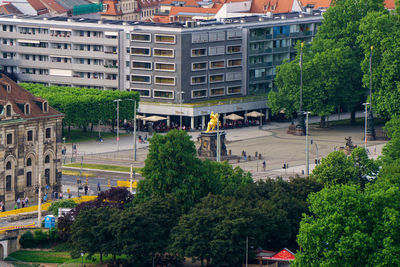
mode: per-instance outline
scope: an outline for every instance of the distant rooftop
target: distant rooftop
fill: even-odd
[[[8,18],[11,19],[25,19],[38,20],[43,21],[45,18],[48,21],[53,21],[66,22],[68,21],[82,23],[87,23],[111,25],[121,25],[134,26],[138,25],[143,26],[151,26],[179,28],[188,28],[187,24],[183,22],[161,23],[145,21],[132,21],[110,20],[103,20],[87,18],[61,17],[61,16],[46,18],[41,17],[37,16],[21,15],[0,15],[0,19]],[[297,12],[291,13],[287,13],[264,15],[258,15],[242,17],[237,17],[226,19],[216,19],[199,21],[193,22],[195,28],[210,26],[215,25],[224,25],[235,24],[250,23],[260,21],[275,21],[278,19],[282,20],[298,18],[310,18],[322,15],[322,12],[318,10],[315,10],[310,13],[301,13]]]

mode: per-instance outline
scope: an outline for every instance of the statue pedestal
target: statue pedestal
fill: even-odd
[[[199,135],[200,146],[198,150],[198,154],[200,157],[215,158],[216,158],[217,154],[217,132],[211,132],[207,133],[203,132]],[[224,131],[220,131],[220,136],[221,154],[221,158],[225,156],[227,156],[227,152],[225,144],[225,138],[226,134]]]

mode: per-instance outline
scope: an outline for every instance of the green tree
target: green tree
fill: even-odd
[[[74,200],[70,199],[64,199],[52,203],[48,209],[53,215],[58,216],[58,209],[61,208],[74,208],[78,205],[77,204]]]
[[[351,160],[356,168],[358,174],[358,178],[362,186],[363,187],[370,180],[376,178],[379,170],[379,163],[373,159],[369,159],[368,155],[366,151],[363,147],[356,147],[352,152],[350,156],[350,160]]]
[[[100,253],[100,261],[101,263],[104,255],[111,254],[115,257],[121,253],[118,241],[113,234],[112,230],[115,226],[116,222],[111,219],[117,216],[114,215],[122,211],[118,209],[103,207],[101,208],[94,208],[81,210],[75,218],[71,228],[72,237],[71,238],[73,250],[71,252],[71,256],[75,258],[80,256],[80,253],[88,253],[88,257],[90,258],[96,253]]]
[[[359,183],[359,181],[357,173],[358,173],[353,161],[345,155],[343,151],[335,151],[330,153],[327,157],[323,158],[320,165],[316,166],[311,175],[312,178],[328,186],[339,184],[355,183]]]
[[[398,115],[394,115],[391,120],[386,123],[385,128],[385,129],[388,133],[388,135],[391,139],[390,141],[386,143],[382,150],[382,155],[380,158],[382,161],[388,165],[394,161],[396,161],[400,159],[400,116]]]

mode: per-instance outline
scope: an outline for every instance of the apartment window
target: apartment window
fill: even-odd
[[[27,141],[33,141],[33,132],[34,131],[31,130],[27,131]]]
[[[32,185],[32,172],[30,171],[29,170],[26,174],[26,185],[27,187],[31,187]]]
[[[225,32],[221,31],[219,32],[210,32],[209,35],[209,41],[211,42],[220,41],[224,41],[225,39]]]
[[[6,135],[6,144],[8,145],[12,145],[13,143],[13,135],[14,134],[10,133]]]
[[[32,166],[32,160],[33,159],[29,158],[27,160],[26,166]]]
[[[46,128],[45,133],[45,138],[51,138],[51,128]]]
[[[205,48],[200,48],[198,49],[192,49],[191,52],[191,56],[193,57],[206,56],[207,54],[207,49]]]
[[[225,68],[225,62],[224,60],[221,60],[217,61],[211,61],[210,64],[210,69],[214,69]]]
[[[155,70],[161,71],[165,71],[174,72],[175,70],[175,64],[173,63],[166,63],[156,62],[155,65]]]
[[[150,84],[151,82],[151,76],[149,75],[131,75],[131,82],[136,83],[143,83]]]
[[[225,88],[221,87],[223,88],[211,88],[210,91],[210,96],[220,96],[225,94]]]
[[[150,48],[133,47],[131,47],[131,53],[132,55],[145,56],[149,56],[151,55]]]
[[[232,81],[241,80],[242,78],[242,73],[240,72],[228,72],[230,73],[226,73],[226,81]]]
[[[224,74],[212,74],[214,75],[210,75],[209,78],[210,83],[223,82],[224,80]]]
[[[172,57],[170,58],[174,57],[174,50],[172,49],[164,49],[154,48],[153,52],[155,57]]]
[[[175,85],[175,77],[167,77],[155,76],[155,84],[166,85]]]
[[[139,93],[141,97],[151,97],[151,94],[149,89],[131,89],[131,91],[134,91]]]
[[[11,116],[11,105],[7,105],[6,108],[6,116],[9,117]]]
[[[241,30],[230,30],[232,31],[228,31],[227,34],[227,39],[229,40],[240,39],[242,38],[242,34]]]
[[[192,63],[192,71],[196,71],[205,70],[207,69],[207,62],[194,62],[196,63]]]
[[[193,34],[192,35],[192,43],[201,43],[208,42],[208,34],[206,33],[195,33]]]
[[[227,52],[228,54],[241,53],[241,45],[235,45],[233,46],[228,46],[227,48]]]
[[[193,90],[192,93],[192,98],[202,98],[207,96],[207,89],[202,89],[200,90]]]
[[[174,93],[173,91],[157,90],[153,90],[154,94],[154,98],[172,99],[174,98]]]
[[[228,87],[227,92],[229,94],[240,94],[241,92],[241,86],[231,86],[233,87]]]
[[[147,70],[151,70],[152,68],[152,62],[146,62],[136,61],[132,61],[132,69],[138,69]]]
[[[155,42],[158,43],[162,43],[175,44],[175,36],[173,35],[167,35],[155,34]]]
[[[206,82],[206,76],[192,76],[191,79],[191,84],[194,85],[201,84],[205,84]]]
[[[11,185],[12,177],[11,175],[7,175],[6,178],[6,191],[11,191]]]
[[[240,59],[228,59],[227,64],[228,67],[237,67],[241,66],[242,62],[242,60]]]
[[[151,34],[147,34],[143,33],[139,34],[140,33],[133,33],[135,34],[131,34],[131,39],[132,41],[143,42],[151,42]]]
[[[223,55],[225,52],[225,47],[223,46],[219,46],[215,47],[209,47],[209,56],[218,55]]]

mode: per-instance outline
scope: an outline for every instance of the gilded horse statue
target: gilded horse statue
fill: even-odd
[[[215,113],[211,112],[210,117],[210,122],[209,120],[207,128],[206,133],[210,132],[214,132],[217,125],[219,122],[219,126],[221,126],[221,123],[219,121],[219,114],[217,113],[213,114]]]

